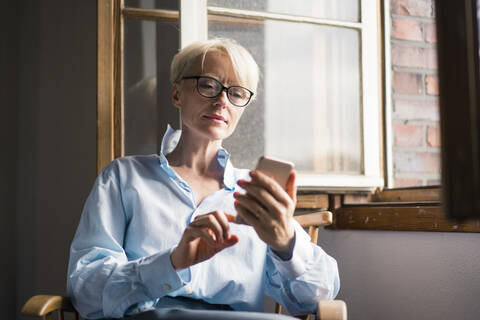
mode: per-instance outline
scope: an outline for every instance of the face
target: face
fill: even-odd
[[[172,99],[174,106],[180,109],[183,131],[211,140],[223,140],[232,134],[245,108],[234,106],[228,99],[225,90],[217,98],[207,98],[200,95],[197,90],[197,79],[184,79],[178,84],[173,84]],[[227,87],[234,85],[241,85],[235,75],[233,67],[227,55],[220,52],[208,52],[205,57],[203,71],[201,67],[201,57],[197,61],[184,76],[207,76],[215,78]]]

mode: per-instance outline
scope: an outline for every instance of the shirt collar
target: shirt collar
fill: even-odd
[[[166,131],[162,139],[161,145],[160,160],[161,165],[172,178],[176,176],[176,175],[173,171],[168,164],[168,161],[165,156],[173,151],[177,145],[180,139],[181,134],[181,130],[174,130],[168,123]],[[217,161],[224,171],[223,182],[227,190],[231,191],[235,190],[235,181],[234,168],[230,160],[230,155],[224,148],[220,148],[217,153]]]

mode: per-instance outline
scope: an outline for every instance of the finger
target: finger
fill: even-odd
[[[211,230],[207,228],[200,228],[196,227],[188,226],[185,230],[186,241],[189,242],[193,241],[199,238],[200,238],[206,241],[206,243],[212,247],[216,247],[215,234],[208,230]]]
[[[234,197],[238,202],[241,205],[245,208],[259,220],[263,221],[272,219],[271,218],[271,214],[267,212],[268,210],[263,207],[255,198],[248,196],[250,195],[245,195],[238,193],[234,193]]]
[[[229,222],[235,222],[236,220],[236,216],[228,213],[224,213],[226,217]]]
[[[296,172],[293,170],[290,175],[287,181],[286,187],[286,191],[287,193],[293,201],[295,205],[297,201],[297,187],[295,182],[296,180]]]
[[[223,238],[224,239],[228,239],[230,235],[229,233],[230,227],[229,222],[227,218],[223,212],[218,210],[211,213],[216,217],[216,218],[222,228]]]
[[[238,224],[239,222],[238,217],[238,211],[236,215],[228,214],[230,213],[225,213],[225,215],[230,223],[231,222]],[[236,235],[230,235],[230,237],[235,236],[236,238]],[[242,223],[239,224],[245,224],[244,222]]]
[[[288,203],[291,199],[287,193],[274,178],[270,177],[264,173],[257,170],[249,172],[252,179],[251,183],[262,187],[268,191],[274,198],[285,205],[288,205]]]
[[[223,242],[223,238],[224,236],[222,227],[216,216],[212,214],[204,214],[206,215],[201,215],[196,217],[195,220],[189,225],[193,225],[194,227],[198,227],[209,228],[215,235],[217,243],[218,242]]]
[[[230,247],[236,244],[239,240],[238,236],[234,235],[230,235],[232,236],[228,239],[222,244],[217,248],[219,248],[217,252],[229,247]]]
[[[279,215],[276,213],[282,210],[281,203],[275,198],[270,193],[270,192],[261,186],[256,185],[250,182],[242,182],[240,186],[246,190],[248,196],[258,201],[260,205],[266,208],[265,213],[269,214],[271,218],[275,218]],[[234,193],[235,198],[239,197],[242,194],[238,193]]]
[[[259,224],[259,219],[252,213],[246,208],[241,205],[238,201],[235,201],[235,207],[239,216],[247,223],[250,225],[255,227],[256,226]]]

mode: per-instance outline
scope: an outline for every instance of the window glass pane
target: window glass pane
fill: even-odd
[[[360,19],[359,0],[278,0],[260,0],[256,1],[246,0],[209,0],[208,5],[252,10],[265,11],[275,13],[279,13],[330,19],[336,20],[353,21],[359,21]]]
[[[171,60],[178,49],[179,32],[177,23],[134,20],[126,20],[125,27],[124,96],[125,94],[124,115],[125,137],[125,155],[158,153],[167,122],[178,129],[178,113],[171,103],[171,87],[169,81],[169,69]]]
[[[124,3],[125,7],[129,7],[147,9],[155,9],[174,10],[178,10],[179,8],[179,1],[167,1],[145,0],[125,0]]]
[[[210,17],[209,26],[209,37],[227,37],[235,39],[250,50],[261,67],[262,76],[257,101],[248,107],[234,135],[225,142],[225,147],[232,152],[232,160],[239,167],[253,167],[259,156],[265,154],[295,162],[299,173],[337,173],[362,174],[362,135],[361,126],[359,33],[353,30],[305,24],[275,21],[255,22],[248,23],[244,20],[228,18]]]

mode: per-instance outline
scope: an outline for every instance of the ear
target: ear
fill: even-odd
[[[180,109],[181,108],[180,95],[181,94],[180,90],[180,86],[178,83],[174,83],[172,86],[172,104],[176,107]]]

